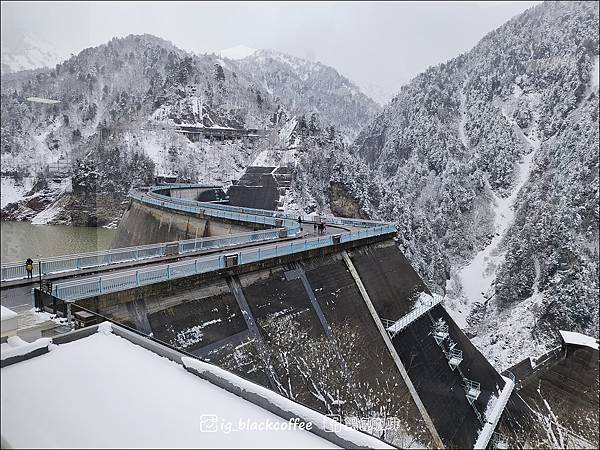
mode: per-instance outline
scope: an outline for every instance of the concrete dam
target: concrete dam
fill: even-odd
[[[160,205],[154,205],[150,206],[142,202],[131,202],[123,215],[113,246],[117,248],[138,245],[224,235],[255,230],[256,228],[243,223],[235,223],[224,220],[213,220],[209,217],[172,210]],[[220,187],[204,186],[188,189],[167,189],[163,191],[174,199],[191,200],[205,202],[217,202],[225,199],[226,195]]]
[[[30,302],[32,285],[35,305],[65,317],[68,330],[110,320],[138,339],[220,367],[290,399],[398,447],[475,448],[522,448],[543,446],[594,449],[598,440],[598,343],[591,337],[561,331],[562,345],[536,360],[527,359],[501,374],[494,369],[447,314],[440,296],[432,295],[396,245],[396,226],[381,222],[333,217],[298,217],[278,211],[232,205],[220,187],[176,184],[155,186],[130,193],[130,203],[117,232],[121,248],[34,261],[34,280],[27,280],[22,263],[1,265],[2,299],[12,298],[19,304]],[[258,183],[249,179],[247,190],[241,183],[239,191],[248,196]]]
[[[357,420],[354,425],[398,447],[486,448],[513,388],[512,380],[498,373],[472,344],[446,312],[439,296],[432,295],[394,242],[396,228],[386,223],[340,218],[297,218],[283,213],[224,204],[213,190],[195,185],[167,185],[131,193],[131,203],[117,232],[124,245],[182,239],[175,254],[142,261],[126,268],[54,283],[49,291],[36,290],[36,297],[48,307],[64,308],[67,315],[85,313],[99,320],[110,320],[195,357],[228,370],[320,412],[348,421]],[[211,241],[238,238],[235,245],[196,253]],[[360,424],[366,418],[386,419],[380,429]],[[202,239],[208,230],[215,230],[216,237]],[[317,222],[326,221],[326,230],[319,230]]]

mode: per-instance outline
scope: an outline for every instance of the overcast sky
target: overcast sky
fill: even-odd
[[[2,33],[3,47],[26,32],[51,44],[61,54],[77,53],[84,48],[105,43],[113,37],[133,34],[150,33],[168,40],[181,48],[197,52],[213,52],[240,44],[255,48],[273,49],[321,62],[334,67],[344,75],[363,85],[370,83],[394,90],[429,66],[446,61],[471,48],[487,33],[538,2],[416,2],[412,3],[370,2],[145,2],[2,2]]]

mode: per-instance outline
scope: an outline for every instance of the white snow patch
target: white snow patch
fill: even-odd
[[[102,322],[98,327],[98,333],[100,333],[106,335],[113,333],[112,332],[112,325],[111,323],[106,321],[107,322]]]
[[[17,317],[18,315],[17,313],[2,305],[0,305],[0,320],[2,321],[9,320],[9,319]]]
[[[61,102],[58,100],[50,99],[39,97],[27,97],[26,100],[36,103],[51,104],[57,104]]]
[[[495,235],[489,245],[479,252],[468,265],[464,266],[457,274],[458,280],[450,280],[449,284],[457,281],[461,287],[463,301],[450,307],[449,311],[455,321],[462,329],[467,326],[467,319],[475,303],[487,301],[490,295],[490,289],[495,278],[495,271],[504,258],[504,253],[500,251],[499,246],[506,232],[513,223],[515,214],[514,207],[517,197],[529,176],[535,152],[535,149],[523,157],[523,161],[518,164],[518,174],[517,181],[509,196],[505,198],[499,196],[490,189],[487,190],[492,198],[494,214],[494,225]]]
[[[458,130],[460,139],[465,149],[469,149],[470,147],[465,128],[467,118],[466,107],[466,97],[464,93],[464,87],[462,93],[461,91],[460,98],[460,115],[459,128]]]
[[[592,89],[598,89],[599,85],[600,73],[600,56],[596,56],[596,58],[592,72],[591,79],[591,85]]]
[[[0,349],[1,359],[4,360],[16,356],[24,355],[41,348],[48,347],[51,342],[51,338],[41,338],[31,343],[26,342],[16,336],[8,337],[6,344],[2,344]],[[3,382],[2,389],[3,410],[4,410],[5,390]],[[2,435],[4,435],[4,426],[2,430]]]
[[[292,117],[289,121],[285,123],[279,132],[279,137],[284,147],[291,147],[295,146],[296,142],[293,138],[293,134],[297,127],[298,121],[296,117]]]
[[[40,225],[47,224],[63,211],[63,207],[61,204],[63,194],[72,190],[71,178],[64,178],[56,189],[56,193],[54,197],[55,200],[47,207],[32,218],[31,223],[35,225]]]
[[[1,369],[2,397],[1,435],[10,447],[103,448],[153,447],[157,448],[335,448],[331,443],[305,430],[293,429],[239,431],[242,424],[290,423],[283,419],[186,371],[181,365],[159,356],[113,334],[97,333],[91,336],[57,346],[49,353]],[[53,386],[53,392],[83,393],[86,395],[50,394],[46,386]],[[89,427],[90,422],[101,423],[102,427]],[[65,422],[69,424],[68,431],[64,428]]]
[[[63,317],[58,317],[58,315],[45,312],[36,311],[36,308],[32,308],[27,312],[33,317],[35,325],[51,321],[58,325],[63,325],[67,323],[67,318]]]
[[[254,161],[249,166],[268,167],[292,166],[296,164],[295,151],[290,149],[267,149],[260,152]]]
[[[0,208],[4,208],[7,204],[17,202],[24,198],[27,192],[31,190],[33,183],[33,179],[29,177],[24,178],[22,183],[18,183],[11,177],[1,177],[0,182]]]
[[[532,331],[543,304],[543,293],[535,293],[532,296],[506,310],[499,310],[492,305],[487,315],[490,319],[479,325],[475,329],[476,336],[472,338],[472,342],[478,349],[492,364],[499,371],[507,369],[518,362],[528,357],[535,359],[547,352],[553,344],[551,335],[545,341],[533,336]]]
[[[535,155],[541,144],[534,129],[528,130],[528,136],[519,128],[502,106],[503,114],[512,126],[519,139],[531,149],[529,153],[522,157],[522,161],[517,164],[516,173],[516,179],[510,193],[507,197],[500,197],[487,185],[488,194],[491,198],[494,216],[494,236],[489,245],[482,250],[466,265],[457,271],[453,271],[452,275],[446,286],[446,292],[452,293],[454,300],[446,303],[448,311],[460,327],[464,328],[468,326],[467,319],[476,304],[486,304],[493,295],[493,283],[495,279],[497,269],[503,262],[505,253],[501,248],[501,244],[508,230],[514,222],[516,200],[521,190],[528,180]],[[537,101],[536,97],[532,95],[532,101]],[[538,122],[536,117],[534,124]]]
[[[595,338],[579,333],[560,330],[560,334],[565,343],[570,344],[590,347],[596,350],[599,350],[599,346],[598,342]]]
[[[221,322],[221,319],[215,319],[203,323],[198,325],[193,326],[180,331],[177,335],[175,339],[178,347],[188,347],[197,343],[201,340],[204,334],[203,329],[208,326]]]

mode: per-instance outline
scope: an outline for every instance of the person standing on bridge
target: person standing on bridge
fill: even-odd
[[[32,274],[33,268],[33,261],[31,258],[27,258],[26,263],[25,261],[25,266],[27,273],[27,279],[33,278]]]
[[[299,215],[297,220],[300,227],[300,231],[303,231],[302,224],[302,217],[300,216]]]

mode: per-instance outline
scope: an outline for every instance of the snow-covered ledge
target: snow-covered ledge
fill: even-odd
[[[0,319],[1,337],[9,337],[17,335],[18,321],[18,314],[4,306],[0,305]]]
[[[514,388],[514,382],[509,378],[503,376],[505,383],[505,385],[501,393],[494,404],[491,412],[487,415],[485,424],[479,435],[473,449],[486,449],[489,442],[507,403]]]

